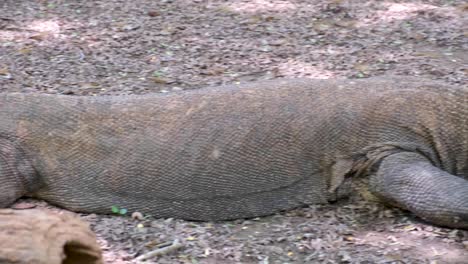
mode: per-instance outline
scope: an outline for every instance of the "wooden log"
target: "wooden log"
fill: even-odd
[[[0,209],[0,263],[31,264],[71,264],[78,263],[101,264],[103,263],[101,250],[96,240],[94,233],[90,230],[89,225],[71,213],[64,213],[60,214],[48,210],[40,209],[17,210],[11,209]]]

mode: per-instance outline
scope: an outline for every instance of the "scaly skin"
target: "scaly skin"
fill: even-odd
[[[370,191],[384,201],[409,210],[427,220],[439,225],[468,228],[468,88],[453,87],[417,79],[399,78],[358,80],[276,80],[236,86],[218,87],[167,94],[120,97],[78,97],[30,94],[0,94],[0,206],[6,207],[21,196],[33,196],[74,211],[100,213],[109,213],[112,205],[161,217],[171,217],[198,220],[217,220],[256,217],[308,204],[325,203],[350,192],[347,182],[357,175],[370,175]]]

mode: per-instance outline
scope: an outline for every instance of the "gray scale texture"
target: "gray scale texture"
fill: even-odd
[[[112,97],[81,97],[35,94],[0,94],[0,206],[6,207],[22,196],[36,197],[74,211],[98,213],[109,213],[112,205],[158,217],[170,217],[197,220],[219,220],[255,217],[305,205],[329,202],[351,192],[349,182],[360,176],[369,176],[369,191],[383,201],[407,209],[427,220],[439,225],[468,228],[468,88],[451,86],[421,79],[393,77],[358,80],[326,80],[288,79],[153,95]]]

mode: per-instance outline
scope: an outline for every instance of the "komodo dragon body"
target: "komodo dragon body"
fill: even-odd
[[[22,196],[33,196],[74,211],[100,213],[109,213],[112,205],[161,217],[171,217],[195,220],[217,220],[256,217],[300,206],[332,201],[350,192],[350,184],[358,175],[369,175],[369,191],[383,201],[404,208],[433,223],[453,227],[468,228],[468,89],[407,78],[360,80],[277,80],[164,94],[137,96],[81,97],[50,95],[8,93],[0,95],[0,206],[5,208]]]

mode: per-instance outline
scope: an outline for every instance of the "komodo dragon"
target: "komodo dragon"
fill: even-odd
[[[350,183],[355,179],[368,179],[370,192],[384,202],[406,209],[434,224],[459,228],[468,228],[468,88],[449,86],[417,79],[399,77],[356,80],[277,80],[164,94],[137,96],[77,97],[53,95],[6,93],[0,95],[0,207],[6,207],[22,196],[36,197],[73,211],[100,213],[109,213],[113,205],[163,218],[171,217],[193,220],[218,220],[257,217],[304,205],[329,202],[350,193]]]

